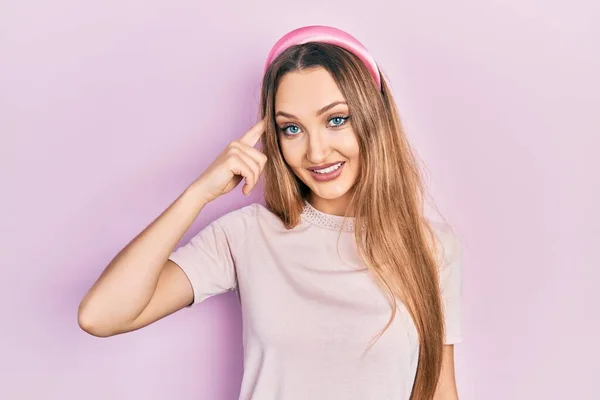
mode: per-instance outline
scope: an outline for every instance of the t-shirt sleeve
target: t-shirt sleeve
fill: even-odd
[[[458,238],[447,227],[442,230],[440,235],[441,249],[443,253],[443,261],[440,270],[440,284],[444,311],[445,333],[444,344],[451,344],[460,343],[463,339],[461,307],[462,309],[462,248]]]
[[[193,305],[200,303],[208,298],[237,288],[235,260],[241,245],[240,241],[245,236],[243,231],[248,224],[246,220],[247,208],[240,210],[234,211],[215,220],[202,229],[186,243],[178,248],[168,258],[178,265],[186,275],[192,286],[194,297]]]

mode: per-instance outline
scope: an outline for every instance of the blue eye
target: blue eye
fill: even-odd
[[[281,131],[286,135],[291,136],[298,134],[296,133],[299,133],[299,129],[297,126],[293,125],[288,125],[282,128],[281,127]]]
[[[332,117],[329,121],[333,124],[333,127],[339,127],[344,125],[349,118],[349,116],[346,117],[342,116],[334,116],[336,117]]]

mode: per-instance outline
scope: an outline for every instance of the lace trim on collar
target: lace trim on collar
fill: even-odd
[[[316,225],[326,228],[350,232],[354,231],[354,218],[334,215],[324,213],[316,209],[309,203],[305,200],[305,205],[302,212],[302,217]]]

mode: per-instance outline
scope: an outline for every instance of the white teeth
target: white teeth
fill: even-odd
[[[330,167],[318,170],[314,170],[314,172],[321,174],[324,174],[332,172],[338,169],[342,164],[342,162],[339,163],[331,166]]]

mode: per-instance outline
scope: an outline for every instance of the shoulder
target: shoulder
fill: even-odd
[[[257,203],[254,203],[235,209],[226,212],[219,217],[214,220],[215,223],[225,230],[233,228],[239,228],[251,224],[253,219],[255,219],[260,205]]]
[[[263,205],[259,203],[253,203],[237,209],[227,212],[214,221],[226,231],[234,230],[239,232],[242,231],[246,232],[256,226],[264,222],[271,224],[282,224],[278,217]]]
[[[459,260],[461,256],[461,247],[459,237],[451,226],[445,222],[429,219],[427,221],[435,237],[437,257],[441,268],[443,268]]]
[[[247,246],[249,240],[256,244],[256,240],[263,240],[265,236],[272,237],[280,232],[286,232],[285,228],[281,220],[265,206],[259,203],[253,203],[248,205],[229,211],[218,218],[213,222],[225,235],[231,247],[237,252],[243,251]],[[257,234],[262,231],[262,234]]]

